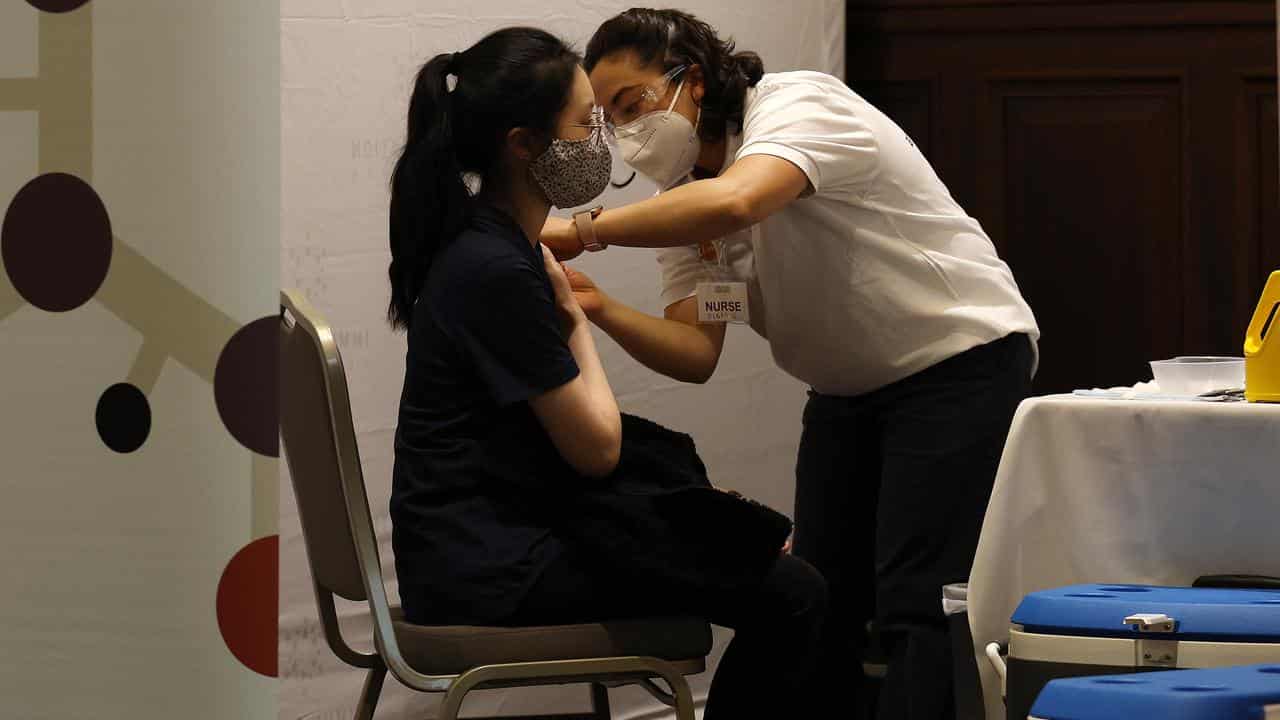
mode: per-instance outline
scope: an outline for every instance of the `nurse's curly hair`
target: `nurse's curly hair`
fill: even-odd
[[[701,102],[702,118],[699,135],[705,142],[718,142],[729,132],[741,132],[746,89],[756,85],[764,74],[763,60],[754,52],[736,52],[733,39],[722,40],[711,26],[688,13],[672,9],[632,8],[606,21],[594,34],[587,46],[583,65],[589,73],[603,57],[622,51],[634,52],[645,67],[659,61],[664,72],[682,65],[697,65],[701,68],[706,89]]]

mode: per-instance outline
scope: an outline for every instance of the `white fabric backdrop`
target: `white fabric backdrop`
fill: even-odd
[[[387,177],[402,138],[406,104],[415,68],[435,53],[462,49],[498,27],[525,23],[549,29],[582,48],[600,22],[636,3],[604,0],[282,0],[282,11],[283,285],[302,289],[333,323],[346,362],[367,483],[389,579],[392,563],[387,512],[394,426],[403,370],[404,337],[390,332],[385,323],[387,247],[386,233]],[[707,386],[686,386],[667,380],[638,365],[605,336],[597,334],[605,364],[624,409],[693,434],[717,484],[739,490],[788,512],[792,509],[793,471],[805,388],[775,368],[766,345],[748,330],[735,327],[730,330],[721,367]],[[291,489],[286,477],[281,490],[281,718],[349,718],[361,677],[330,656],[321,638]],[[777,3],[766,0],[689,0],[680,4],[763,56],[767,70],[816,69],[843,76],[845,3],[835,0]],[[658,273],[652,251],[616,249],[580,261],[579,265],[617,298],[659,314]],[[469,713],[562,711],[586,707],[585,689],[551,689],[480,693],[466,705]],[[378,718],[423,717],[436,703],[388,680]],[[663,711],[640,690],[614,691],[615,717],[659,717]],[[605,205],[618,205],[650,194],[653,188],[640,180],[605,197]],[[343,613],[356,637],[368,636],[356,606]],[[695,679],[695,693],[704,695],[709,673]],[[717,631],[717,653],[728,636]],[[615,178],[628,175],[618,163]]]
[[[989,720],[1004,720],[999,680],[981,653],[987,642],[1007,640],[1010,615],[1028,592],[1079,583],[1117,583],[1187,585],[1202,575],[1228,573],[1280,576],[1277,475],[1280,471],[1280,406],[1193,402],[1106,400],[1054,396],[1025,401],[1016,415],[997,476],[969,584],[969,614]]]

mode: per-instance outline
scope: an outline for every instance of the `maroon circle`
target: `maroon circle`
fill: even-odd
[[[222,573],[216,590],[216,613],[219,630],[227,647],[240,662],[254,672],[271,677],[278,677],[279,535],[270,535],[251,542],[235,554]]]
[[[272,315],[245,324],[225,345],[217,361],[214,377],[215,400],[220,417],[230,433],[244,446],[263,456],[278,457],[278,374],[279,352],[278,319]]]
[[[29,4],[38,9],[46,12],[55,13],[61,13],[70,11],[79,8],[90,0],[26,0]]]
[[[105,280],[112,258],[112,230],[107,212],[100,198],[88,184],[73,175],[62,173],[49,173],[37,177],[27,183],[12,199],[0,228],[0,258],[15,289],[29,303],[48,312],[63,312],[75,309],[91,299]]]

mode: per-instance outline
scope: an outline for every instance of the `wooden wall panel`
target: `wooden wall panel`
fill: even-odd
[[[1072,82],[1019,82],[998,84],[991,94],[998,119],[993,125],[996,144],[980,147],[1000,204],[991,214],[992,232],[1005,239],[1002,250],[1036,313],[1044,335],[1040,383],[1054,387],[1071,386],[1079,375],[1100,386],[1123,384],[1142,374],[1152,351],[1165,357],[1177,351],[1182,337],[1181,259],[1177,241],[1183,234],[1182,106],[1179,81],[1134,83],[1085,80]]]
[[[891,117],[899,124],[926,157],[930,155],[933,145],[933,115],[935,84],[931,79],[906,82],[882,83],[860,89],[865,98]]]
[[[1249,77],[1241,83],[1238,113],[1236,198],[1238,216],[1234,227],[1246,249],[1252,242],[1253,252],[1240,252],[1236,273],[1245,280],[1237,289],[1233,311],[1233,324],[1242,334],[1252,314],[1268,273],[1280,269],[1280,167],[1267,159],[1276,157],[1280,124],[1275,81],[1263,77]]]
[[[1267,271],[1280,266],[1280,214],[1277,191],[1275,4],[1271,0],[1092,2],[1073,0],[872,0],[848,5],[847,75],[850,85],[884,110],[914,136],[958,201],[982,223],[1010,263],[1043,328],[1043,370],[1035,385],[1039,393],[1134,382],[1147,378],[1145,361],[1177,354],[1240,354],[1244,327]]]

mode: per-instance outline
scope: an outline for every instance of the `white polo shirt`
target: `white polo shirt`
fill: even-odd
[[[855,396],[878,389],[964,351],[1018,331],[1038,340],[1038,326],[1012,275],[981,226],[958,205],[906,133],[837,78],[816,71],[767,74],[746,95],[742,134],[728,138],[725,165],[757,153],[789,160],[807,175],[813,190],[755,226],[720,240],[725,260],[722,267],[701,260],[697,246],[660,249],[663,301],[668,305],[693,295],[696,282],[725,278],[748,282],[752,326],[769,341],[778,366],[824,395]]]

